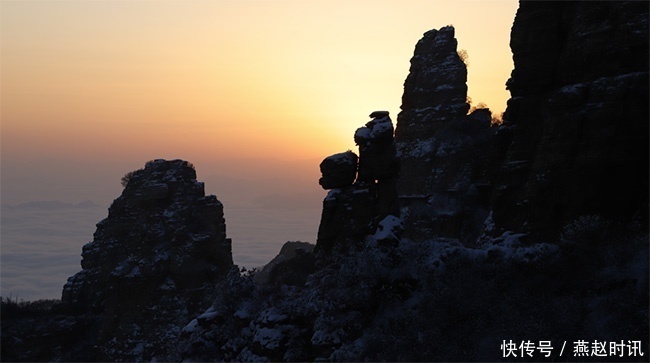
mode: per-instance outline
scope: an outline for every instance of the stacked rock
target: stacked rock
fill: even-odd
[[[324,159],[320,166],[322,176],[318,182],[323,188],[330,191],[324,201],[321,222],[319,228],[316,250],[330,251],[336,246],[344,249],[357,242],[362,241],[364,236],[371,235],[380,221],[389,215],[399,217],[399,210],[396,186],[400,165],[393,136],[394,128],[388,111],[376,111],[370,114],[371,120],[355,132],[354,139],[359,148],[359,156],[350,151],[333,155]]]
[[[399,174],[400,166],[395,143],[393,136],[394,130],[388,111],[376,111],[370,114],[371,120],[363,127],[356,130],[355,135],[355,142],[359,147],[358,183],[369,183],[377,188],[377,210],[380,220],[389,215],[399,216],[398,199],[396,185]]]
[[[319,180],[319,184],[325,189],[343,188],[352,185],[355,181],[357,169],[358,157],[356,154],[351,151],[332,155],[323,160],[320,165],[320,169],[323,176]]]

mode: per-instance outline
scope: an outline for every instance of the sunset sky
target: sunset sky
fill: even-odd
[[[387,109],[396,121],[413,47],[426,30],[454,24],[460,48],[469,52],[469,95],[475,103],[484,102],[496,112],[503,112],[508,95],[504,85],[512,68],[509,33],[517,6],[515,0],[475,1],[160,1],[87,1],[2,1],[2,160],[23,164],[45,159],[52,162],[99,163],[127,160],[135,167],[152,158],[184,158],[200,164],[210,159],[251,158],[301,159],[320,158],[355,146],[351,136],[372,110]]]
[[[509,95],[504,86],[513,67],[508,38],[518,4],[517,0],[397,1],[246,0],[180,1],[55,1],[1,1],[0,6],[1,59],[1,203],[16,204],[34,200],[59,200],[75,204],[88,199],[106,207],[121,193],[120,176],[144,166],[146,161],[158,158],[190,160],[196,167],[200,181],[206,181],[206,190],[225,202],[227,223],[236,243],[238,231],[249,231],[256,220],[246,223],[233,219],[250,217],[245,208],[234,212],[232,206],[246,198],[260,206],[272,208],[278,202],[289,210],[308,206],[313,243],[324,191],[318,186],[318,163],[328,155],[355,148],[352,133],[366,122],[371,111],[388,110],[396,122],[413,47],[426,31],[453,24],[459,46],[469,54],[468,92],[474,104],[485,103],[495,112],[503,112]],[[277,243],[296,238],[288,230],[286,239]]]

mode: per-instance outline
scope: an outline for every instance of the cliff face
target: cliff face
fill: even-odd
[[[477,237],[479,228],[487,215],[484,173],[487,153],[493,134],[490,124],[491,114],[488,109],[479,110],[468,116],[469,105],[467,101],[467,68],[458,53],[454,27],[449,26],[428,31],[416,45],[409,74],[404,84],[401,111],[399,115],[395,135],[397,146],[401,154],[402,169],[398,185],[400,204],[404,210],[405,223],[410,226],[405,232],[409,238],[418,239],[439,235],[470,240]]]
[[[493,222],[504,229],[526,231],[537,238],[555,238],[562,226],[583,215],[597,215],[620,220],[637,218],[647,225],[648,191],[648,4],[644,2],[547,2],[521,1],[510,36],[515,68],[507,85],[512,94],[504,119],[504,127],[500,130],[499,143],[493,154],[498,155],[491,161]]]
[[[174,340],[181,326],[205,308],[216,292],[213,285],[223,277],[232,266],[231,243],[226,237],[222,204],[213,196],[205,196],[203,184],[196,181],[196,172],[190,164],[181,160],[155,160],[146,164],[145,168],[125,176],[126,186],[121,196],[114,201],[110,208],[108,217],[97,224],[94,240],[83,247],[82,258],[82,271],[69,278],[63,290],[62,301],[71,310],[84,313],[89,318],[97,321],[86,333],[95,338],[93,358],[102,361],[168,359],[172,353],[170,342]]]

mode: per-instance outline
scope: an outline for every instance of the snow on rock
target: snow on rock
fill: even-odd
[[[384,116],[376,118],[372,121],[373,123],[371,130],[368,136],[371,139],[380,139],[388,137],[393,138],[394,129],[392,121],[388,115],[384,115]]]
[[[524,233],[517,233],[510,231],[505,231],[500,236],[482,241],[481,249],[487,252],[490,257],[518,263],[534,263],[542,261],[548,261],[559,252],[559,248],[556,244],[544,243],[525,244],[521,240],[528,235]]]
[[[189,324],[184,327],[183,326],[182,332],[185,333],[190,333],[198,331],[199,325],[198,319],[193,319]]]
[[[508,123],[502,136],[495,145],[501,156],[494,160],[494,178],[499,184],[492,198],[494,223],[505,230],[526,230],[533,239],[555,239],[563,226],[582,215],[600,214],[622,219],[639,217],[648,221],[648,173],[638,173],[639,165],[648,165],[648,61],[648,8],[645,2],[602,2],[597,8],[585,3],[557,2],[557,6],[543,7],[538,4],[520,2],[520,7],[512,27],[510,44],[515,66],[506,85],[512,96],[504,116]],[[563,22],[550,22],[546,19],[561,18]]]
[[[261,343],[259,344],[266,349],[272,350],[276,349],[280,347],[281,341],[284,336],[280,330],[271,328],[266,328],[262,327],[256,329],[253,338],[253,342]]]
[[[356,154],[350,151],[329,156],[322,161],[320,165],[322,176],[319,181],[319,184],[325,189],[332,189],[348,187],[354,182],[356,176],[358,157]]]
[[[355,140],[360,139],[369,139],[371,136],[372,130],[369,128],[365,126],[359,128],[355,131],[354,138]]]
[[[287,320],[288,316],[276,308],[272,307],[261,312],[259,319],[262,323],[267,324],[273,324],[285,321]]]
[[[341,335],[343,334],[343,330],[340,327],[332,331],[323,330],[319,330],[315,331],[311,338],[311,343],[316,346],[320,346],[341,345]]]
[[[403,229],[402,219],[392,215],[388,215],[382,220],[378,223],[377,229],[373,237],[377,241],[399,240],[399,235]]]
[[[203,321],[212,320],[216,318],[220,315],[220,312],[213,307],[211,307],[206,311],[197,317],[198,322],[199,321]]]
[[[418,158],[429,157],[433,156],[433,152],[435,143],[435,139],[431,139],[421,140],[417,139],[412,141],[399,143],[398,146],[399,149],[403,158]]]
[[[427,32],[417,44],[412,58],[410,71],[404,85],[404,94],[395,132],[395,140],[401,155],[401,170],[397,185],[401,206],[412,212],[404,220],[405,224],[425,226],[426,230],[421,233],[407,230],[404,235],[411,239],[428,238],[432,233],[469,241],[478,236],[481,227],[479,223],[487,215],[485,190],[478,192],[474,184],[480,184],[486,174],[487,160],[494,132],[490,126],[490,110],[483,109],[477,117],[475,111],[468,116],[469,105],[467,101],[467,67],[458,54],[455,30],[451,25],[440,29]],[[448,201],[443,209],[430,206],[425,199],[410,198],[414,195],[437,195],[439,200]]]
[[[189,162],[181,160],[154,160],[146,164],[144,168],[129,174],[124,191],[111,205],[108,217],[98,224],[93,241],[82,248],[82,271],[69,279],[63,291],[62,300],[69,308],[87,311],[88,318],[102,322],[95,327],[89,326],[85,334],[95,339],[96,359],[105,361],[122,360],[149,360],[155,357],[171,361],[176,353],[171,344],[182,329],[187,333],[196,329],[205,316],[196,318],[217,292],[213,283],[223,278],[232,265],[230,241],[226,238],[222,204],[213,196],[205,196],[201,183],[196,183],[196,172]],[[130,326],[138,326],[139,330],[125,329]],[[123,343],[132,350],[120,348]]]
[[[492,216],[492,212],[491,210],[483,223],[483,229],[486,233],[490,233],[495,230],[495,225]]]

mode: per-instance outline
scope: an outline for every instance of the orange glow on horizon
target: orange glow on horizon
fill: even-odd
[[[44,155],[113,159],[146,159],[154,155],[181,155],[190,159],[221,158],[262,158],[272,156],[287,160],[319,158],[355,147],[352,137],[355,129],[365,123],[371,110],[389,110],[395,123],[401,102],[402,89],[415,44],[426,30],[454,24],[460,48],[469,52],[469,95],[475,103],[484,102],[495,112],[503,112],[508,95],[504,84],[513,65],[507,43],[517,4],[517,0],[469,1],[450,2],[412,1],[306,2],[281,0],[276,2],[184,1],[152,2],[77,1],[57,2],[2,2],[2,158],[37,158]]]

